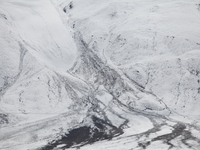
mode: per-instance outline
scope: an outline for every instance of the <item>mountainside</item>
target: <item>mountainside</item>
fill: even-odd
[[[65,0],[36,0],[32,1],[20,0],[0,0],[0,7],[0,130],[0,150],[26,150],[30,149],[47,150],[75,149],[88,150],[140,150],[144,149],[151,150],[161,149],[166,150],[170,149],[175,150],[198,150],[200,146],[200,58],[200,0],[179,0],[175,1],[169,0],[112,0],[108,1],[102,0],[75,0],[71,1]]]

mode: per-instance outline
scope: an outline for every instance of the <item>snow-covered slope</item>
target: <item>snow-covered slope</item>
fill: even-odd
[[[169,0],[100,0],[75,0],[71,1],[65,0],[36,0],[32,1],[18,0],[0,0],[0,7],[0,129],[0,149],[16,150],[39,149],[49,150],[54,149],[110,149],[114,150],[147,149],[151,150],[158,149],[193,149],[197,150],[200,146],[200,113],[199,109],[200,103],[200,36],[200,1],[179,0],[175,1]]]
[[[93,0],[85,2],[79,1],[73,1],[74,8],[70,9],[68,8],[66,12],[69,17],[69,24],[82,33],[85,41],[94,51],[98,51],[102,56],[106,55],[107,59],[112,63],[118,66],[130,78],[135,81],[149,91],[151,91],[164,100],[170,107],[172,109],[184,114],[191,115],[199,114],[199,108],[200,104],[197,99],[199,99],[199,59],[200,49],[199,26],[200,22],[199,1],[190,2],[186,0],[176,1],[123,1],[91,1]]]

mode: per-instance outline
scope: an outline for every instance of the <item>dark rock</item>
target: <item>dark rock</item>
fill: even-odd
[[[0,114],[0,125],[3,124],[8,124],[9,123],[8,120],[8,115],[6,114]]]
[[[82,146],[87,144],[91,144],[97,141],[104,140],[108,139],[109,140],[116,136],[117,136],[123,133],[124,132],[120,129],[110,124],[105,121],[94,116],[92,116],[93,124],[94,122],[95,127],[88,126],[84,126],[70,130],[69,133],[64,135],[59,139],[51,142],[46,146],[40,149],[43,150],[50,150],[55,148],[60,145],[65,145],[61,148],[65,149],[63,148],[77,147],[76,145]]]

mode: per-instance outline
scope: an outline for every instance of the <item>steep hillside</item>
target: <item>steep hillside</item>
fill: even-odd
[[[199,27],[200,21],[200,0],[191,1],[183,0],[174,1],[170,0],[112,0],[108,1],[102,0],[75,0],[71,1],[65,0],[36,0],[32,1],[18,0],[1,0],[0,5],[0,128],[0,149],[9,150],[16,150],[39,149],[43,150],[76,149],[89,149],[93,150],[108,149],[116,150],[169,149],[199,150],[200,144],[200,113],[199,109],[200,103],[200,31]]]
[[[179,113],[187,115],[196,115],[200,112],[198,111],[199,101],[198,103],[199,95],[199,56],[200,43],[199,32],[200,32],[198,27],[200,23],[199,1],[188,2],[187,0],[173,1],[127,1],[96,1],[92,0],[84,2],[76,0],[70,3],[64,0],[61,5],[68,18],[68,22],[75,31],[81,32],[85,41],[89,47],[101,55],[102,59],[106,59],[109,64],[114,64],[119,68],[130,78],[139,84],[147,90],[152,92],[165,101],[171,109]],[[70,9],[70,4],[74,7]]]

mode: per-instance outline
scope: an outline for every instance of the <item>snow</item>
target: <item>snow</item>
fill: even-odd
[[[17,40],[26,42],[29,47],[30,52],[41,61],[45,61],[46,63],[51,64],[55,67],[62,68],[60,69],[66,70],[70,68],[73,64],[76,56],[76,47],[73,41],[71,36],[70,29],[63,25],[62,21],[59,16],[59,15],[55,9],[52,5],[50,1],[42,1],[38,0],[34,1],[16,0],[10,1],[1,1],[1,7],[6,16],[8,16],[12,21],[11,25],[12,29],[8,32],[14,32],[18,36],[19,36]]]
[[[100,149],[111,150],[142,149],[145,145],[147,150],[158,149],[169,149],[170,143],[174,145],[172,149],[190,149],[181,139],[185,139],[196,150],[199,146],[199,135],[200,77],[200,31],[199,27],[200,21],[200,13],[199,0],[190,1],[186,0],[142,0],[100,0],[75,0],[71,1],[65,0],[0,0],[0,7],[0,138],[0,147],[6,150],[14,150],[38,149],[65,134],[70,130],[84,125],[94,127],[91,116],[96,116],[107,121],[106,123],[122,129],[124,133],[109,140],[104,140],[82,146],[80,150],[96,150]],[[167,144],[165,140],[155,140],[156,137],[163,136],[173,137],[172,133],[178,130],[175,126],[180,124],[185,126],[180,136],[170,139]],[[57,149],[61,149],[68,144],[57,145]],[[94,70],[100,66],[104,66],[99,70]],[[84,74],[84,69],[89,71]],[[114,85],[106,85],[111,82]],[[78,149],[72,147],[68,149]],[[84,52],[80,51],[85,48]]]

